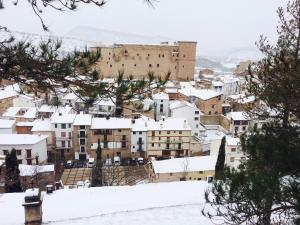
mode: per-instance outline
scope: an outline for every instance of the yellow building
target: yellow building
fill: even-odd
[[[147,122],[147,157],[164,157],[162,158],[190,156],[190,146],[192,134],[192,130],[185,119],[179,118],[162,118],[162,120],[156,122],[152,121]]]
[[[197,42],[185,41],[180,41],[171,45],[167,43],[163,43],[159,45],[124,44],[108,46],[92,47],[91,50],[94,51],[98,50],[101,54],[101,58],[96,67],[103,77],[115,77],[119,71],[124,71],[125,76],[133,75],[136,78],[142,78],[150,71],[154,72],[156,75],[163,76],[169,71],[171,72],[171,79],[180,80],[193,80],[194,78],[195,63],[196,57],[196,48]]]

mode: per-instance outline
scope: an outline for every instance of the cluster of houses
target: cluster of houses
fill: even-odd
[[[62,104],[54,106],[50,104],[52,95],[48,93],[37,95],[36,93],[20,94],[18,85],[12,84],[0,87],[0,156],[5,156],[12,148],[16,149],[17,158],[20,165],[48,165],[57,161],[78,160],[87,160],[91,158],[96,158],[97,149],[101,148],[102,159],[108,159],[118,156],[122,159],[140,158],[149,159],[157,159],[151,166],[150,181],[160,180],[205,179],[214,175],[214,168],[222,137],[226,136],[226,164],[236,168],[246,157],[241,150],[239,136],[257,122],[248,116],[244,110],[260,103],[252,96],[247,96],[243,93],[241,88],[244,78],[230,74],[215,75],[211,70],[202,70],[199,77],[194,81],[168,81],[164,88],[152,92],[150,97],[139,101],[142,105],[141,109],[132,108],[126,109],[122,117],[115,117],[116,106],[113,99],[100,99],[95,101],[93,106],[86,110],[79,110],[83,103],[82,99],[74,93],[67,90],[58,97]],[[114,79],[105,79],[105,82],[114,82]],[[175,175],[179,170],[180,174]]]

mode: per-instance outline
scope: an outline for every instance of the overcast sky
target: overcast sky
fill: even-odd
[[[140,34],[154,36],[165,36],[177,40],[192,40],[197,41],[201,50],[209,49],[248,48],[254,46],[254,42],[258,39],[260,34],[264,34],[274,39],[276,32],[277,19],[276,8],[287,1],[277,0],[188,0],[184,1],[180,0],[159,0],[154,2],[154,8],[150,7],[142,0],[108,0],[107,6],[100,8],[85,5],[81,7],[75,12],[71,12],[59,13],[49,8],[42,15],[53,34],[59,35],[63,35],[72,29],[77,26],[87,26],[123,32]],[[6,25],[12,30],[36,33],[44,33],[38,19],[33,13],[26,0],[20,0],[19,6],[13,6],[11,0],[3,0],[5,5],[6,9],[0,11],[0,25]]]

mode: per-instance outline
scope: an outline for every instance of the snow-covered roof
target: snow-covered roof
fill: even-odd
[[[5,129],[12,128],[14,125],[16,121],[17,120],[2,119],[0,119],[0,129]]]
[[[42,120],[38,119],[33,122],[33,126],[31,130],[33,132],[37,132],[41,131],[39,132],[51,131],[51,123],[50,119],[46,119]]]
[[[15,84],[16,85],[11,85],[4,87],[6,88],[0,89],[0,99],[4,99],[14,97],[19,95],[19,93],[20,89],[19,86]]]
[[[94,103],[94,105],[107,106],[115,106],[115,103],[113,102],[116,102],[115,98],[109,99],[111,98],[105,98],[107,99],[101,98],[103,99],[100,99]]]
[[[187,130],[187,131],[191,130],[191,128],[188,124],[186,119],[182,118],[170,118],[170,117],[163,120],[157,121],[148,121],[147,124],[148,130]]]
[[[152,165],[155,173],[157,174],[162,173],[172,173],[189,172],[202,171],[215,170],[216,160],[217,162],[217,157],[215,156],[198,156],[196,157],[179,158],[164,160],[156,160],[152,161]]]
[[[79,98],[75,93],[71,92],[72,93],[68,93],[65,95],[64,96],[62,99],[65,100],[75,100]]]
[[[233,100],[237,102],[238,103],[245,104],[250,103],[255,101],[255,96],[251,95],[252,96],[247,96],[244,94],[235,94],[237,95],[232,95],[228,96],[228,98]]]
[[[147,123],[150,121],[154,122],[154,120],[148,117],[142,116],[141,118],[137,119],[134,120],[134,123],[132,123],[132,131],[147,131],[148,129]]]
[[[30,145],[35,144],[47,138],[49,136],[44,135],[40,135],[22,134],[0,134],[0,145]]]
[[[214,90],[208,89],[201,89],[189,88],[185,88],[178,91],[185,96],[193,96],[198,98],[202,100],[206,100],[222,95],[222,93]]]
[[[35,107],[9,107],[3,114],[2,116],[5,117],[25,118],[30,119],[36,118],[37,110]],[[20,113],[21,112],[23,113]]]
[[[22,127],[20,126],[27,127],[32,127],[33,126],[33,122],[17,122],[16,126]]]
[[[60,124],[64,123],[71,124],[74,122],[76,115],[77,114],[68,114],[54,113],[51,118],[51,123],[55,123]]]
[[[78,126],[78,125],[81,126],[79,125],[86,126],[90,126],[92,122],[92,116],[89,114],[77,114],[73,125]]]
[[[163,92],[160,92],[155,94],[151,97],[155,100],[169,100],[169,95]]]
[[[231,146],[236,146],[240,144],[240,140],[241,139],[230,136],[226,136],[226,145]]]
[[[216,87],[217,86],[223,86],[224,85],[223,82],[219,81],[212,81],[212,85]]]
[[[54,172],[54,165],[30,165],[20,164],[19,167],[20,172],[20,176],[32,176],[38,173],[53,172]]]
[[[132,186],[123,186],[103,187],[76,189],[64,189],[55,191],[55,193],[50,195],[44,195],[43,200],[43,222],[52,225],[56,224],[65,225],[96,225],[94,224],[109,225],[115,224],[122,225],[137,225],[170,224],[174,225],[191,224],[199,224],[210,225],[214,224],[211,220],[200,213],[205,201],[204,194],[208,186],[206,181],[182,181],[181,182],[159,183],[155,183]],[[21,205],[26,193],[1,194],[0,209],[1,207],[1,224],[6,225],[24,224],[24,207]],[[98,203],[101,198],[101,204]],[[11,212],[14,212],[12,217]]]
[[[91,129],[130,129],[131,127],[131,119],[124,118],[120,118],[110,117],[109,119],[105,118],[93,118],[92,121]]]
[[[189,107],[200,111],[196,106],[195,104],[192,104],[186,101],[174,101],[170,102],[169,108],[172,110],[175,109],[185,107]]]
[[[247,114],[245,113],[247,112],[240,111],[238,112],[229,112],[227,115],[228,118],[236,121],[247,120],[251,120]]]

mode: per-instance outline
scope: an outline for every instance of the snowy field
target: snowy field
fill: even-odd
[[[203,181],[192,181],[188,182],[180,182],[153,184],[137,185],[139,186],[111,187],[65,190],[58,191],[50,195],[45,194],[43,204],[43,224],[58,225],[93,225],[97,224],[106,225],[155,225],[159,224],[182,225],[208,225],[212,224],[209,219],[202,216],[201,211],[204,201],[204,193],[207,184]],[[6,194],[0,195],[0,207],[1,211],[0,224],[7,225],[19,225],[24,224],[24,211],[22,204],[24,193],[17,194]]]

